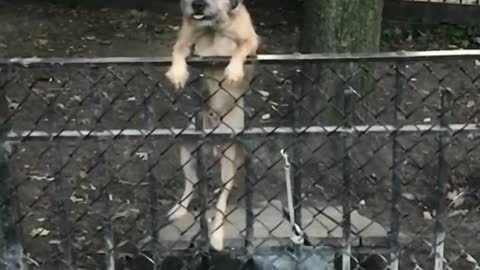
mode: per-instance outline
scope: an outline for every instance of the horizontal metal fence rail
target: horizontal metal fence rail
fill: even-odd
[[[103,131],[81,130],[66,130],[59,132],[37,131],[12,131],[7,134],[6,139],[13,141],[26,141],[31,140],[42,141],[72,138],[93,139],[99,137],[131,138],[138,137],[149,137],[153,138],[170,137],[189,137],[193,138],[212,137],[217,138],[222,137],[226,138],[234,136],[235,138],[250,137],[263,135],[267,135],[271,136],[276,135],[289,135],[293,134],[306,135],[343,133],[352,134],[385,133],[426,133],[451,132],[455,133],[464,132],[480,132],[480,124],[450,124],[446,126],[436,125],[418,124],[420,125],[407,125],[400,127],[396,127],[389,125],[377,125],[367,126],[363,125],[347,128],[340,126],[313,126],[296,128],[282,127],[270,127],[243,129],[237,129],[233,128],[229,130],[207,129],[198,130],[184,129],[154,129],[150,130],[144,129],[111,129]]]
[[[298,53],[290,54],[265,54],[254,57],[249,57],[247,61],[254,61],[264,63],[313,62],[344,62],[367,61],[409,61],[414,60],[418,61],[425,60],[458,59],[470,59],[473,57],[480,57],[480,50],[438,50],[436,51],[406,51],[373,53],[340,53],[302,54]],[[80,65],[89,64],[93,65],[100,64],[164,64],[171,64],[171,57],[113,57],[91,58],[42,58],[34,57],[32,58],[20,58],[0,59],[0,66],[16,65],[21,66],[54,65]],[[227,62],[230,58],[222,57],[191,57],[187,59],[188,63]]]

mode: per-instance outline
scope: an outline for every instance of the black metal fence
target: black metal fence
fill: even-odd
[[[293,269],[284,262],[303,254],[304,263],[311,256],[324,262],[326,269],[479,269],[477,261],[480,256],[479,229],[480,134],[479,119],[480,97],[480,51],[457,51],[385,53],[362,55],[262,55],[257,58],[255,74],[243,96],[245,100],[246,129],[229,131],[201,128],[198,113],[205,104],[198,83],[209,78],[201,75],[201,68],[208,62],[225,63],[226,59],[191,59],[192,79],[184,91],[173,91],[163,76],[170,62],[169,58],[23,59],[1,60],[1,84],[9,109],[3,111],[3,141],[1,167],[1,242],[4,269],[118,269],[225,269],[235,267],[247,269],[252,261],[264,263],[260,269]],[[214,203],[218,189],[218,157],[212,156],[206,146],[234,139],[246,149],[246,161],[242,169],[243,181],[237,181],[231,196],[226,217],[225,252],[219,254],[208,247],[210,213],[206,208]],[[180,199],[184,178],[176,147],[185,142],[196,142],[200,187],[187,216],[171,223],[166,217],[167,211]],[[292,244],[285,195],[285,169],[281,149],[287,149],[292,167],[295,221],[307,235],[303,244]],[[188,128],[195,122],[197,129]]]

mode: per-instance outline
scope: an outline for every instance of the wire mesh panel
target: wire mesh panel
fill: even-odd
[[[289,263],[299,258],[305,262],[299,269],[310,269],[309,257],[321,258],[325,269],[476,269],[480,251],[478,244],[480,155],[479,105],[480,101],[478,51],[452,51],[446,52],[392,53],[365,55],[262,55],[253,61],[255,69],[242,94],[234,99],[244,116],[244,128],[202,126],[213,118],[225,123],[227,115],[213,115],[204,82],[217,93],[232,94],[222,81],[208,75],[205,68],[223,68],[228,59],[191,59],[191,77],[185,89],[173,90],[164,75],[170,63],[168,58],[22,59],[2,60],[2,90],[7,98],[9,110],[4,116],[4,149],[8,157],[0,168],[4,190],[1,194],[3,263],[13,269],[21,269],[15,259],[20,259],[32,269],[219,269],[227,266],[245,270],[262,264],[263,269],[292,269]],[[285,182],[288,173],[292,181],[294,221],[289,218]],[[240,168],[232,184],[220,181],[230,163]],[[217,227],[222,227],[224,248],[219,251],[211,246]],[[301,242],[293,241],[291,222],[296,222],[304,236]],[[219,201],[224,200],[226,188],[231,192],[225,212],[218,214]],[[230,155],[232,146],[243,152],[242,160]],[[292,168],[287,171],[282,150],[287,154]]]
[[[405,1],[409,1],[424,2],[439,3],[448,4],[452,4],[471,5],[480,5],[480,1],[478,0],[403,0]]]

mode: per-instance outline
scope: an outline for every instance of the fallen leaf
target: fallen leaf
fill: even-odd
[[[118,244],[117,243],[117,248],[125,246],[129,241],[127,240],[125,240],[123,241]]]
[[[125,218],[133,215],[137,215],[140,211],[138,210],[140,209],[132,208],[124,211],[122,211],[115,213],[112,217],[112,221],[114,221],[121,218]]]
[[[470,255],[471,254],[466,254],[466,260],[471,263],[473,264],[477,264],[477,260]]]
[[[181,28],[178,26],[177,26],[168,25],[169,28],[175,31],[177,31]]]
[[[280,105],[276,102],[270,100],[269,103],[273,105],[274,106],[278,106]]]
[[[146,152],[138,152],[134,154],[136,155],[136,156],[140,158],[140,159],[144,161],[148,160],[148,153]]]
[[[404,193],[403,192],[402,197],[410,201],[412,201],[416,200],[416,196],[414,194],[410,193]]]
[[[447,193],[447,199],[451,201],[453,201],[458,195],[458,191],[456,190],[452,191]]]
[[[261,119],[263,120],[267,120],[271,118],[271,116],[268,112],[267,114],[262,115]]]
[[[81,101],[81,97],[77,95],[74,95],[71,99],[71,100],[80,101]]]
[[[132,253],[130,253],[121,252],[117,254],[117,258],[119,259],[123,259],[123,260],[127,259],[131,259],[135,257],[134,256]]]
[[[469,211],[467,210],[457,210],[450,212],[448,215],[449,218],[457,216],[466,216],[464,215],[468,214]]]
[[[50,182],[54,180],[56,178],[52,177],[44,176],[35,175],[31,175],[28,177],[32,180],[39,181],[46,181]]]
[[[76,194],[72,194],[72,196],[70,196],[70,200],[75,203],[82,202],[84,201],[84,199],[80,197],[77,197]]]
[[[428,211],[424,211],[423,214],[424,219],[427,220],[432,220],[433,218],[430,212]]]
[[[475,101],[471,100],[469,102],[468,100],[467,107],[467,108],[471,108],[475,106],[475,104],[476,106]]]
[[[30,233],[31,236],[34,237],[41,236],[45,236],[49,235],[50,231],[41,227],[37,227],[39,228],[34,228]]]
[[[48,243],[52,245],[57,245],[61,244],[61,240],[60,240],[53,239],[48,242]]]
[[[465,202],[464,193],[465,192],[458,193],[458,191],[455,191],[451,193],[450,192],[447,194],[447,198],[452,201],[451,202],[449,206],[450,207],[458,208],[459,207]]]
[[[266,97],[270,96],[270,93],[266,91],[262,90],[258,90],[258,91],[262,96]]]
[[[15,102],[14,102],[7,97],[6,98],[8,105],[8,107],[13,110],[18,110],[18,109],[20,105],[19,103]]]
[[[111,41],[107,40],[102,40],[98,42],[100,45],[110,45],[113,43]]]
[[[48,44],[49,41],[46,39],[39,39],[38,42],[40,45],[44,45]]]

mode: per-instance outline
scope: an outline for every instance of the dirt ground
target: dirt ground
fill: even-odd
[[[104,212],[110,216],[117,255],[118,269],[151,269],[147,259],[143,259],[144,266],[136,263],[142,258],[140,251],[149,249],[148,239],[152,222],[162,227],[166,210],[179,198],[182,187],[182,176],[175,147],[180,141],[172,136],[161,140],[150,138],[117,138],[101,141],[77,139],[52,142],[29,141],[17,144],[14,154],[18,185],[19,212],[26,252],[32,269],[60,269],[65,251],[61,241],[65,235],[71,235],[74,269],[104,269]],[[14,130],[45,130],[138,129],[153,126],[160,128],[184,128],[189,120],[176,109],[192,114],[194,107],[192,95],[196,85],[187,90],[175,106],[170,102],[173,94],[162,76],[166,65],[136,65],[64,66],[3,69],[2,81],[10,101]],[[179,18],[168,14],[131,10],[72,10],[51,6],[29,5],[25,6],[5,6],[0,12],[0,57],[46,57],[167,56],[178,28]],[[402,269],[414,269],[415,262],[425,270],[430,266],[432,257],[429,246],[433,240],[436,194],[435,186],[439,172],[438,136],[433,133],[398,135],[397,165],[401,192],[399,204],[401,223]],[[422,124],[437,123],[441,87],[451,91],[449,123],[478,123],[480,63],[474,59],[403,64],[399,79],[402,91],[402,100],[397,113],[399,124]],[[450,218],[447,227],[446,257],[451,269],[474,269],[473,259],[480,259],[480,247],[478,243],[480,220],[479,205],[480,157],[480,133],[452,133],[447,156],[448,178],[448,195],[445,201]],[[388,227],[390,223],[390,205],[392,146],[390,135],[354,135],[352,153],[352,205],[363,214]],[[294,161],[299,170],[303,186],[302,198],[306,204],[340,204],[342,192],[342,154],[336,154],[336,142],[342,139],[331,134],[296,138],[300,158]],[[288,125],[288,103],[294,92],[299,66],[274,64],[257,67],[257,80],[252,82],[246,97],[252,126],[273,126]],[[274,140],[266,135],[248,141],[247,146],[252,152],[255,187],[254,199],[256,203],[278,199],[285,200],[283,185],[278,185],[279,179],[284,179],[280,151],[289,140]],[[392,125],[397,91],[394,63],[377,63],[369,74],[375,78],[376,87],[362,98],[354,97],[355,108],[364,125]],[[256,25],[263,42],[261,53],[291,53],[296,51],[298,36],[295,14],[284,10],[252,10]],[[312,123],[311,116],[322,109],[312,105],[308,97],[298,100],[297,108],[301,115],[297,124],[308,125]],[[383,50],[412,48],[414,42],[408,37],[395,45],[392,41],[404,36],[403,32],[383,44]],[[436,48],[448,47],[448,42],[433,37],[417,47],[424,48],[427,43]],[[214,159],[208,159],[209,177],[216,180],[219,172]],[[235,189],[232,204],[242,200],[243,187],[240,181]],[[211,198],[218,190],[218,181],[210,181]],[[330,73],[341,70],[346,66],[332,63]],[[144,111],[145,103],[152,109],[153,115],[149,117]]]

